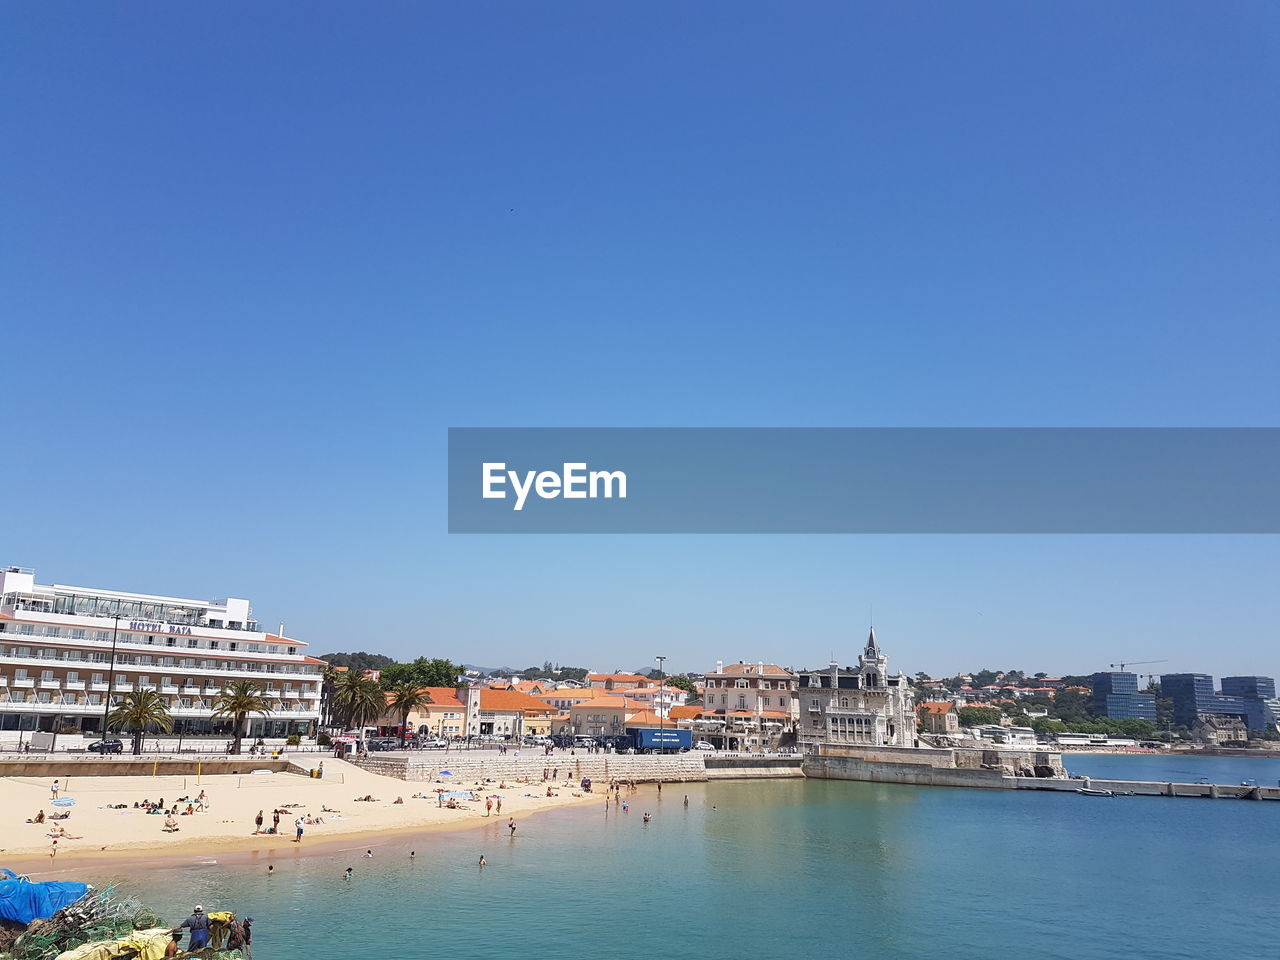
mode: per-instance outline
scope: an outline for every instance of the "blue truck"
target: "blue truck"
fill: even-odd
[[[631,738],[636,750],[643,753],[666,752],[679,752],[691,749],[693,744],[691,730],[676,728],[659,729],[643,728],[628,728],[627,733]]]

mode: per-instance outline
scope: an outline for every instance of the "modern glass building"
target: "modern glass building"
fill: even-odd
[[[1161,676],[1162,693],[1173,700],[1174,723],[1190,727],[1202,716],[1225,716],[1238,718],[1251,730],[1275,729],[1280,713],[1276,708],[1274,679],[1269,677],[1245,676],[1223,678],[1221,692],[1215,692],[1213,676],[1204,674],[1170,674]]]
[[[1155,723],[1156,717],[1155,696],[1138,692],[1138,674],[1127,672],[1100,672],[1092,675],[1092,711],[1095,716],[1103,716],[1114,719],[1144,719]]]

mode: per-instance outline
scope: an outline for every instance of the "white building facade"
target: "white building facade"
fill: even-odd
[[[254,737],[312,733],[319,719],[322,662],[306,655],[304,642],[262,631],[245,599],[205,601],[93,588],[37,584],[32,569],[0,567],[0,731],[56,731],[101,734],[104,712],[126,692],[152,688],[166,700],[177,732],[193,735],[230,732],[230,721],[212,717],[213,701],[228,681],[247,679],[257,683],[272,706],[269,715],[253,717],[249,732]]]
[[[808,747],[823,743],[907,746],[915,746],[917,722],[912,691],[905,676],[888,674],[888,657],[882,653],[872,628],[855,668],[841,668],[834,662],[825,670],[802,672],[798,675],[800,718],[797,730],[800,743]]]

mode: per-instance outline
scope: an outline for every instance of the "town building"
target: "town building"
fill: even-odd
[[[597,673],[588,673],[587,678],[589,687],[612,692],[612,691],[653,684],[658,682],[638,674],[624,673],[613,673],[609,674]]]
[[[706,740],[719,748],[738,750],[774,749],[794,743],[798,709],[796,675],[791,671],[775,664],[740,662],[728,665],[718,660],[715,671],[705,675],[703,701],[697,720],[686,719],[681,725],[692,727],[696,739]]]
[[[1221,715],[1205,715],[1198,718],[1192,726],[1190,731],[1194,739],[1212,745],[1236,742],[1245,742],[1250,738],[1247,726],[1237,717]]]
[[[1138,677],[1136,673],[1126,672],[1101,672],[1091,675],[1092,687],[1091,703],[1093,716],[1103,716],[1114,719],[1144,719],[1154,723],[1156,719],[1155,695],[1138,692]]]
[[[270,714],[250,718],[249,736],[278,736],[313,733],[319,719],[323,662],[307,656],[305,642],[264,631],[253,617],[249,600],[232,598],[211,601],[84,587],[38,584],[33,570],[11,567],[0,569],[0,730],[77,731],[101,735],[104,713],[128,691],[153,689],[166,701],[177,734],[231,734],[231,721],[213,716],[214,700],[228,682],[247,679],[258,684],[271,707]]]
[[[478,686],[426,687],[421,689],[431,702],[409,712],[407,722],[410,732],[448,738],[452,737],[483,736],[516,737],[549,733],[555,709],[545,702],[517,691]],[[401,721],[400,715],[388,711],[378,723],[384,727],[397,727]]]
[[[960,726],[956,704],[949,701],[930,701],[921,704],[918,709],[920,722],[926,733],[946,736],[959,734]]]
[[[801,746],[812,747],[820,743],[846,743],[906,746],[916,746],[916,716],[912,692],[906,676],[888,674],[888,659],[879,648],[874,629],[871,629],[856,668],[841,668],[833,661],[826,670],[803,671],[798,674],[798,701],[800,716],[797,731]]]

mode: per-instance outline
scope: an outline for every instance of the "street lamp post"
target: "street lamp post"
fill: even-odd
[[[658,656],[654,658],[658,664],[660,674],[658,696],[664,691],[665,685],[664,663],[667,658],[666,656]],[[665,753],[665,740],[664,736],[665,728],[665,719],[659,708],[660,730],[660,735],[659,739],[660,749]],[[655,707],[658,707],[658,697],[655,697]]]
[[[108,687],[105,698],[101,736],[103,744],[103,751],[105,755],[108,726],[108,718],[110,710],[114,678],[114,665],[117,651],[118,631],[120,616],[117,608],[114,619],[111,654],[108,675]]]

